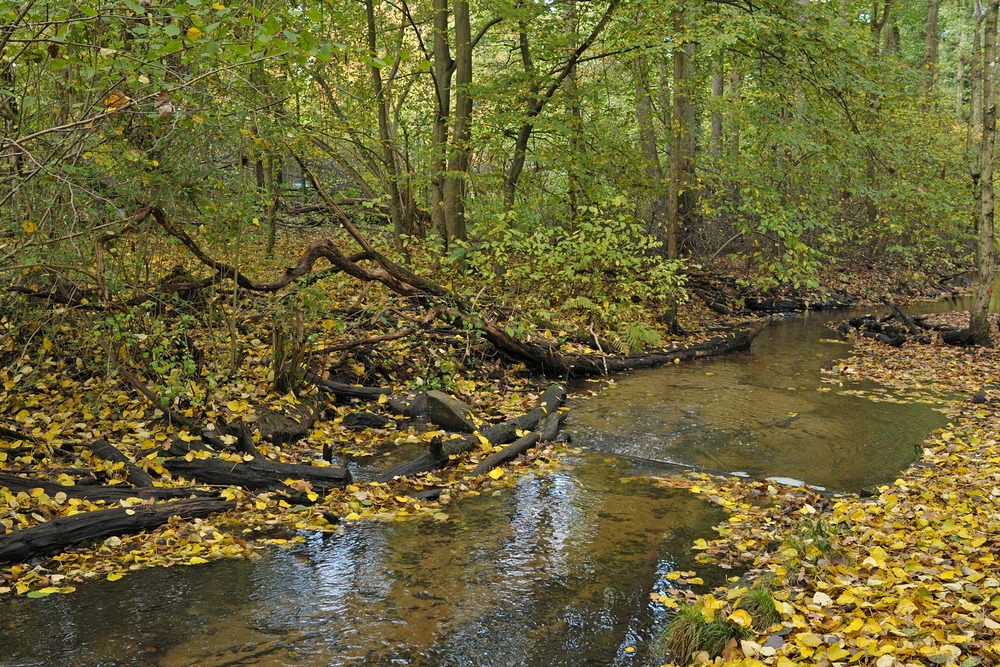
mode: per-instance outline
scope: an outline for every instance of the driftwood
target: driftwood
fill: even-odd
[[[554,414],[565,401],[566,395],[565,388],[557,384],[546,389],[540,397],[538,406],[527,414],[487,428],[480,434],[493,446],[510,443],[516,439],[518,430],[527,431],[534,430],[546,415]],[[376,481],[387,482],[398,476],[408,476],[442,468],[450,461],[449,457],[470,451],[482,444],[477,435],[467,435],[459,438],[432,444],[431,451],[416,459],[395,466],[378,477]]]
[[[489,456],[480,463],[469,475],[475,477],[517,458],[539,443],[554,440],[558,433],[560,426],[568,414],[564,411],[558,411],[546,417],[541,428],[536,432],[532,432],[520,438],[500,451]]]
[[[134,533],[155,528],[167,522],[174,516],[184,519],[205,517],[211,514],[231,509],[236,503],[219,498],[199,498],[147,505],[140,505],[133,508],[116,508],[87,512],[55,519],[42,524],[0,536],[0,562],[19,562],[35,556],[59,552],[72,545],[116,535]]]
[[[0,487],[5,487],[14,493],[29,492],[33,489],[40,488],[49,496],[53,497],[60,492],[65,493],[67,497],[96,501],[116,502],[126,499],[160,500],[196,497],[209,497],[217,495],[211,491],[189,488],[160,488],[156,487],[134,488],[124,485],[113,486],[81,483],[69,486],[33,478],[29,478],[7,473],[0,473]]]
[[[926,322],[925,317],[909,317],[895,304],[887,302],[893,314],[880,317],[872,314],[857,316],[833,325],[838,332],[845,336],[855,331],[862,336],[874,339],[891,346],[898,347],[908,341],[924,344],[932,344],[936,339],[926,332],[940,332],[940,340],[945,344],[962,346],[971,344],[971,337],[968,329],[955,329],[947,325],[933,325]],[[902,322],[902,327],[892,323],[893,319]]]
[[[154,484],[152,477],[133,462],[119,450],[107,441],[102,439],[96,439],[89,446],[94,455],[103,460],[115,463],[122,463],[128,482],[137,487],[150,487]]]
[[[248,462],[236,463],[218,458],[212,457],[203,459],[195,458],[188,462],[185,458],[166,459],[163,464],[172,475],[181,476],[207,484],[228,486],[230,485],[241,486],[253,491],[283,488],[285,479],[302,480],[309,482],[315,491],[325,491],[335,488],[341,488],[352,481],[348,469],[336,467],[319,467],[302,464],[271,463],[255,458]]]
[[[392,389],[383,387],[367,387],[336,382],[324,379],[312,371],[306,370],[305,379],[314,384],[322,391],[333,395],[340,399],[350,399],[355,398],[363,400],[377,400],[382,395],[391,395]]]

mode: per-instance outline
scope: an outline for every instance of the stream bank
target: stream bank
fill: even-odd
[[[648,478],[677,470],[660,462],[730,447],[735,454],[757,452],[761,475],[787,471],[806,479],[809,471],[776,467],[794,462],[790,456],[765,457],[774,418],[789,419],[790,443],[803,436],[794,430],[806,421],[828,419],[820,405],[837,393],[816,391],[820,367],[849,354],[847,345],[818,342],[824,318],[809,314],[771,326],[751,352],[619,377],[614,388],[576,407],[567,424],[581,450],[505,488],[496,488],[448,508],[446,520],[351,524],[338,534],[306,536],[303,543],[253,561],[224,560],[200,567],[136,572],[118,582],[87,582],[72,596],[3,602],[0,608],[13,631],[0,638],[1,665],[255,665],[373,664],[580,665],[639,664],[666,617],[665,609],[649,601],[649,591],[662,589],[666,572],[696,569],[689,545],[712,536],[710,528],[724,518],[720,510],[684,489],[658,489]],[[878,421],[851,419],[858,431],[833,433],[855,450],[887,449],[905,461],[913,457],[911,434],[877,428]],[[928,406],[890,406],[902,422],[940,419]],[[707,589],[722,583],[731,570],[698,568]],[[849,395],[835,413],[868,405],[865,398]],[[626,411],[633,401],[646,409],[643,419]],[[880,481],[892,481],[898,469],[882,469]],[[634,381],[642,397],[622,397]],[[764,417],[748,419],[761,404],[768,407]],[[699,409],[706,397],[717,397],[717,406]],[[794,385],[776,380],[790,370]],[[125,645],[140,647],[139,654],[122,650]],[[710,422],[729,414],[731,423]],[[724,464],[726,453],[712,454]],[[670,411],[687,400],[689,407]],[[872,405],[873,414],[887,405]]]

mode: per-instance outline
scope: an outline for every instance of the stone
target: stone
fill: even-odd
[[[427,396],[425,392],[408,395],[405,399],[389,398],[388,405],[395,413],[411,419],[427,418],[429,416]]]
[[[426,393],[427,402],[429,415],[431,422],[447,430],[457,432],[474,432],[476,428],[472,418],[472,412],[469,406],[441,391],[432,390]]]
[[[255,425],[260,434],[262,440],[266,440],[277,446],[295,442],[307,436],[312,425],[316,420],[320,411],[320,405],[307,401],[303,401],[291,410],[292,414],[288,416],[266,408],[261,409],[259,417]]]
[[[365,411],[348,414],[342,421],[342,426],[347,429],[354,430],[362,430],[370,428],[375,429],[380,429],[384,428],[391,423],[391,420],[381,415]]]

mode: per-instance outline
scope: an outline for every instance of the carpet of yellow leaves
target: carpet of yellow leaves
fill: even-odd
[[[872,379],[943,403],[953,421],[929,436],[917,461],[891,484],[877,488],[870,497],[822,495],[816,492],[745,480],[702,476],[661,482],[704,495],[730,512],[729,522],[717,528],[719,539],[695,543],[705,561],[750,570],[744,579],[763,579],[770,583],[782,621],[730,650],[713,664],[738,665],[874,665],[878,667],[942,665],[997,665],[1000,661],[1000,500],[1000,388],[990,389],[1000,369],[1000,351],[919,345],[891,348],[866,339],[858,339],[856,356],[827,371],[829,381],[849,389],[854,379]],[[740,593],[731,589],[723,595],[701,595],[696,599],[709,608],[721,608]],[[985,386],[986,402],[971,402],[972,395]]]

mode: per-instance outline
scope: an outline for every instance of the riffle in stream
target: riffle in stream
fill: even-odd
[[[310,535],[306,542],[255,561],[222,561],[197,567],[138,571],[117,582],[89,582],[70,595],[0,603],[0,666],[99,665],[103,666],[344,665],[565,666],[643,664],[649,640],[666,619],[649,601],[649,591],[665,585],[662,575],[674,569],[698,569],[710,588],[728,573],[696,567],[689,547],[694,539],[712,536],[711,526],[724,519],[720,511],[690,493],[657,488],[646,477],[679,472],[670,461],[762,477],[792,477],[833,490],[851,491],[891,481],[913,459],[915,446],[945,419],[925,405],[875,402],[856,396],[821,391],[820,368],[848,354],[849,346],[820,341],[834,336],[823,324],[829,316],[805,315],[771,326],[759,336],[750,352],[625,375],[595,399],[574,402],[566,426],[583,452],[568,456],[558,470],[545,476],[530,475],[495,495],[464,499],[448,508],[451,521],[349,524],[341,534]]]

